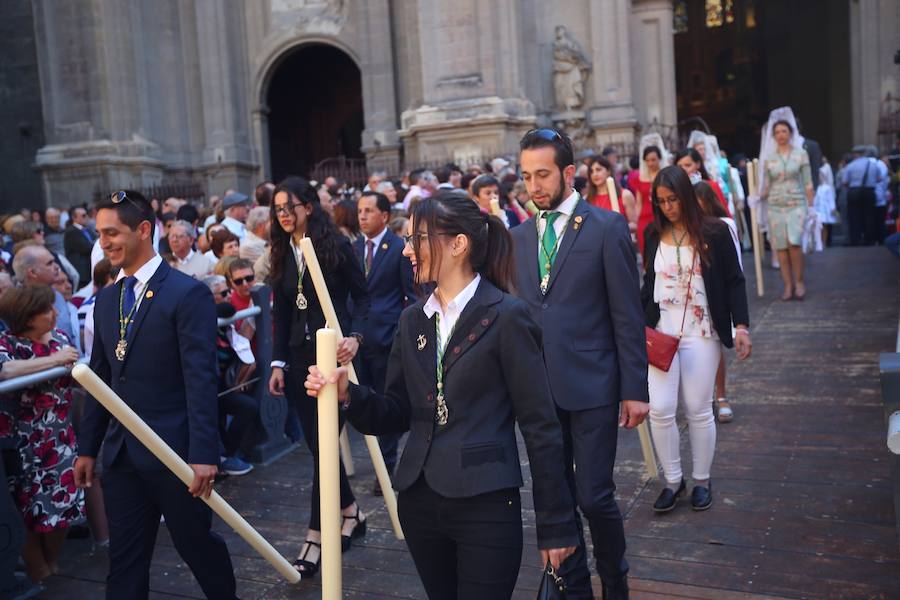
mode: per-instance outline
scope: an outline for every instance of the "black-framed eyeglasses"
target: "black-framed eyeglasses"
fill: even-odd
[[[292,214],[293,210],[300,206],[304,206],[302,203],[295,203],[279,206],[274,206],[274,210],[277,215],[288,215]]]
[[[404,235],[403,239],[406,245],[413,246],[415,239],[427,239],[428,235],[427,233],[418,232],[410,235]]]
[[[537,137],[549,141],[564,141],[562,135],[556,130],[548,128],[541,128],[537,129],[533,129],[527,132],[524,137]]]
[[[670,205],[674,206],[679,203],[679,199],[676,197],[670,197],[672,198],[658,199],[653,202],[659,207]]]
[[[251,274],[241,278],[236,278],[232,279],[233,285],[238,286],[243,285],[245,281],[249,284],[255,280],[255,275]]]

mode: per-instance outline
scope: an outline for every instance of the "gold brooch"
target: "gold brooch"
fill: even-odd
[[[427,343],[427,340],[424,334],[420,334],[417,339],[417,347],[419,351],[425,350],[424,349]]]
[[[145,295],[146,299],[150,299],[154,296],[154,292],[152,290],[148,290]]]
[[[381,247],[382,247],[383,250],[387,250],[389,247],[387,243],[383,243]]]

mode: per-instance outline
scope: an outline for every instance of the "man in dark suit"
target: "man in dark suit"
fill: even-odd
[[[71,221],[64,234],[63,241],[66,257],[78,273],[80,283],[90,282],[92,278],[90,257],[95,238],[88,226],[88,213],[83,207],[74,207],[71,213]]]
[[[354,244],[354,249],[366,275],[368,292],[371,302],[368,320],[363,335],[363,342],[358,359],[360,383],[383,393],[388,359],[400,315],[407,304],[415,300],[412,266],[410,260],[403,256],[404,242],[387,227],[391,214],[391,203],[385,195],[374,191],[365,191],[358,202],[358,220],[362,235]],[[400,434],[379,436],[379,443],[389,473],[393,473],[396,464]],[[376,495],[380,495],[381,490],[376,480],[373,490]]]
[[[533,317],[542,328],[544,359],[564,436],[568,484],[590,528],[597,569],[603,584],[603,599],[628,598],[623,520],[615,500],[613,476],[618,427],[634,428],[643,421],[649,410],[644,323],[639,297],[639,280],[634,251],[626,221],[621,215],[590,206],[573,188],[575,169],[571,140],[553,129],[530,131],[521,141],[520,167],[529,195],[542,212],[510,232],[514,241],[518,295],[528,303]],[[580,548],[559,570],[568,582],[568,598],[593,598],[583,539]]]
[[[90,366],[195,472],[189,489],[91,397],[86,404],[79,439],[80,453],[75,470],[76,484],[91,487],[96,458],[103,447],[103,489],[110,531],[110,573],[107,577],[107,599],[147,599],[150,566],[161,514],[178,552],[191,569],[208,598],[235,599],[235,581],[227,547],[221,537],[211,531],[211,510],[198,497],[211,494],[219,457],[216,349],[216,316],[213,298],[207,286],[169,267],[152,248],[154,215],[149,203],[136,192],[121,192],[99,205],[97,220],[101,246],[114,267],[121,268],[118,282],[100,292],[96,300],[94,342]]]

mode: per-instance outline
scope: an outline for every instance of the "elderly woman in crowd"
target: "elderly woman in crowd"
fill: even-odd
[[[74,483],[73,467],[77,451],[71,413],[72,397],[72,379],[67,375],[56,379],[36,384],[16,393],[18,402],[7,412],[0,413],[0,436],[16,437],[22,471],[11,475],[11,486],[16,503],[23,515],[27,533],[23,556],[29,577],[36,582],[55,572],[60,550],[70,525],[84,517],[84,493]],[[52,288],[43,286],[25,286],[7,291],[0,299],[0,316],[10,329],[0,337],[0,380],[5,380],[60,366],[73,364],[78,358],[78,353],[64,333],[56,328],[56,313]]]

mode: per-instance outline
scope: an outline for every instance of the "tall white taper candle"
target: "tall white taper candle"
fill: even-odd
[[[104,382],[86,364],[77,364],[72,370],[72,376],[130,432],[188,487],[193,481],[194,473],[190,466],[176,453]],[[238,513],[214,490],[208,498],[201,498],[220,517],[283,576],[291,583],[298,583],[301,578],[300,573],[295,569]]]
[[[755,274],[757,286],[758,297],[764,296],[764,285],[762,267],[762,257],[763,251],[758,219],[758,205],[751,204],[751,234],[753,246]],[[758,188],[758,160],[754,159],[747,162],[747,173],[750,196],[758,196],[760,191]]]
[[[330,328],[334,329],[339,339],[343,337],[343,333],[335,312],[311,239],[303,238],[300,245],[307,265],[307,270],[312,280],[327,323]],[[376,437],[367,435],[365,440],[394,530],[397,540],[403,540],[404,538],[397,511],[397,499],[392,487],[389,475]],[[349,373],[349,378],[352,383],[358,384],[358,380],[352,363],[347,365]]]
[[[318,412],[318,440],[322,550],[321,564],[322,570],[323,600],[340,600],[342,592],[341,553],[340,465],[339,425],[337,393],[337,385],[329,384],[319,391],[317,400]],[[336,331],[324,327],[316,332],[316,365],[326,379],[333,373],[337,365],[336,351],[337,343]]]
[[[618,213],[623,214],[621,208],[618,198],[616,186],[614,181],[612,177],[608,177],[606,181],[606,185],[610,201],[610,204],[613,211]]]

